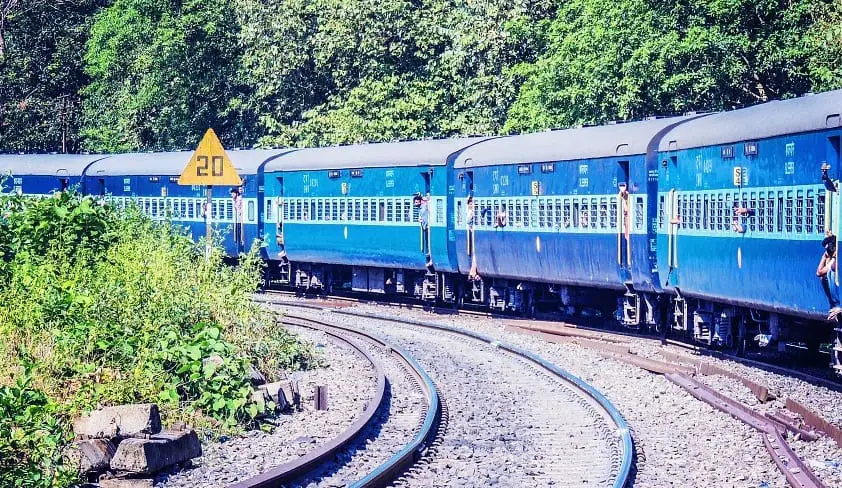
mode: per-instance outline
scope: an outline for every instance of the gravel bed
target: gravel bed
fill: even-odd
[[[418,432],[426,414],[426,399],[415,381],[392,355],[378,347],[358,338],[357,343],[365,347],[368,351],[380,364],[387,379],[384,404],[378,409],[372,422],[362,433],[359,440],[351,443],[337,454],[335,461],[325,464],[308,479],[300,482],[301,486],[314,487],[318,486],[333,487],[345,486],[364,477],[402,449]]]
[[[605,486],[617,470],[611,465],[616,438],[602,417],[593,415],[584,401],[567,386],[526,365],[516,358],[473,340],[446,333],[401,326],[388,322],[368,320],[327,313],[331,321],[353,325],[374,332],[389,341],[406,348],[422,365],[433,378],[447,402],[450,419],[442,442],[433,458],[404,483],[409,486]]]
[[[692,397],[663,377],[651,374],[614,360],[604,358],[593,352],[575,345],[549,343],[536,338],[505,331],[500,320],[465,316],[440,316],[417,310],[399,310],[371,305],[359,305],[356,310],[454,325],[478,331],[536,352],[595,386],[617,406],[631,426],[637,450],[636,486],[657,487],[688,486],[784,487],[788,484],[765,450],[760,434],[741,422]]]
[[[359,415],[367,401],[373,397],[375,386],[374,370],[366,360],[346,345],[333,342],[322,332],[302,329],[299,335],[305,340],[315,343],[323,353],[327,366],[310,371],[298,372],[293,375],[300,385],[302,411],[280,415],[272,432],[250,431],[241,436],[223,441],[208,443],[203,446],[203,456],[193,461],[193,468],[173,473],[159,474],[156,478],[156,487],[217,487],[243,480],[305,454],[344,431]],[[313,395],[316,384],[327,385],[329,410],[319,411],[314,410]]]

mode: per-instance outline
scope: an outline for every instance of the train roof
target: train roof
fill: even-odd
[[[842,89],[788,100],[769,102],[742,109],[718,113],[678,126],[661,140],[658,150],[665,151],[710,146],[762,139],[781,135],[801,133],[839,127],[842,110]]]
[[[90,176],[121,176],[144,175],[180,175],[188,163],[194,151],[171,152],[129,153],[116,154],[106,159],[99,161],[90,167],[86,174]],[[284,149],[261,149],[257,150],[225,150],[239,174],[244,175],[256,174],[259,166],[268,160],[289,151]]]
[[[301,149],[292,151],[268,163],[265,168],[266,172],[320,169],[334,169],[357,168],[444,165],[453,154],[471,145],[488,138],[484,137],[459,138],[364,144]]]
[[[10,174],[16,176],[40,175],[47,176],[81,176],[89,165],[110,156],[102,154],[80,155],[76,154],[26,154],[22,155],[12,154],[0,154],[0,177]]]
[[[682,116],[597,126],[539,132],[491,139],[467,149],[456,158],[455,167],[460,168],[506,164],[522,162],[545,162],[568,161],[596,158],[646,154],[649,144],[657,134],[676,124],[700,115]]]

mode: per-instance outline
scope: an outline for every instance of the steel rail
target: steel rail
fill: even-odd
[[[347,344],[370,363],[374,369],[377,382],[375,394],[372,400],[367,403],[360,417],[338,436],[306,454],[247,479],[230,485],[229,488],[259,488],[278,487],[301,477],[306,473],[330,459],[341,449],[361,434],[363,430],[372,420],[376,412],[384,402],[386,381],[385,374],[379,362],[370,355],[366,349],[348,338],[320,327],[297,322],[295,325],[322,331],[328,335],[334,340]]]
[[[278,302],[267,301],[282,306],[297,307],[322,310],[342,315],[379,320],[434,329],[472,338],[506,351],[514,355],[527,360],[580,391],[597,405],[616,427],[615,433],[619,438],[620,463],[612,487],[617,488],[624,487],[629,483],[634,459],[634,445],[629,426],[617,408],[598,390],[583,380],[537,355],[514,345],[499,341],[490,336],[459,328],[423,321],[407,319],[400,319],[373,313],[365,313],[306,304],[300,304],[282,301]]]

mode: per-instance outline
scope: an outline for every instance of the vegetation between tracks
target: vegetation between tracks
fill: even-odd
[[[277,327],[249,298],[258,285],[261,264],[255,248],[234,267],[225,265],[220,248],[205,260],[203,244],[197,246],[182,230],[167,223],[154,223],[135,209],[118,211],[91,198],[65,191],[45,200],[9,195],[1,195],[0,246],[0,324],[0,486],[61,486],[74,476],[70,469],[62,466],[61,447],[68,438],[67,420],[82,411],[101,405],[157,401],[166,420],[185,420],[199,427],[229,432],[253,421],[263,408],[252,402],[248,369],[253,365],[272,379],[283,370],[308,367],[316,360],[312,349]]]

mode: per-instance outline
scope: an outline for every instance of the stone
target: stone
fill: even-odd
[[[151,488],[155,485],[152,479],[140,478],[135,479],[129,478],[111,478],[100,480],[98,484],[100,488]]]
[[[267,383],[266,377],[255,367],[253,365],[249,365],[248,379],[250,380],[251,384],[255,386],[262,385]]]
[[[257,398],[263,398],[263,401],[272,401],[276,403],[278,410],[284,410],[290,406],[299,404],[300,399],[295,393],[292,382],[288,381],[279,381],[258,386],[253,397],[257,402]]]
[[[202,450],[197,434],[192,430],[185,431],[165,431],[154,435],[147,439],[130,438],[122,441],[119,445],[111,463],[112,470],[143,474],[153,473],[170,466],[184,462],[202,455]]]
[[[147,434],[155,434],[161,431],[161,421],[157,404],[132,404],[127,405],[108,407],[91,412],[88,416],[84,416],[74,420],[74,433],[83,438],[103,438],[108,439],[116,437],[128,437]]]
[[[94,473],[107,470],[111,460],[116,451],[116,446],[110,440],[100,439],[87,439],[73,442],[70,447],[68,452],[68,456],[74,464],[78,463],[80,473]]]
[[[206,358],[202,360],[203,366],[209,364],[214,364],[217,368],[221,367],[224,363],[224,359],[217,354],[213,354]]]

